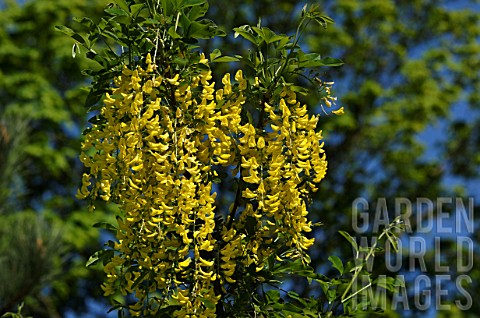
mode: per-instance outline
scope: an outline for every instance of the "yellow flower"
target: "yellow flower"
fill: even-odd
[[[342,107],[337,110],[333,110],[332,113],[334,113],[336,115],[340,115],[344,114],[344,107]]]
[[[166,80],[169,84],[177,86],[179,85],[178,79],[179,81],[179,75],[177,72],[174,77],[170,79],[171,78],[166,78]]]

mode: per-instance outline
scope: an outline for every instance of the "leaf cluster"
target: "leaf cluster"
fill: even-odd
[[[208,9],[208,4],[206,0],[179,1],[171,0],[155,1],[131,0],[117,0],[103,10],[105,14],[98,23],[87,17],[74,19],[82,26],[75,30],[62,25],[55,28],[73,38],[76,42],[72,48],[72,57],[76,56],[82,46],[86,51],[86,56],[97,63],[97,68],[85,70],[84,74],[94,78],[85,106],[92,110],[93,106],[97,104],[110,85],[113,78],[120,74],[123,65],[129,65],[133,67],[144,62],[138,59],[150,52],[163,68],[170,69],[171,74],[179,69],[192,71],[191,66],[198,63],[199,55],[191,53],[199,39],[207,39],[217,36],[222,36],[226,33],[212,22],[204,17]]]
[[[311,85],[310,89],[315,87],[313,79],[315,75],[310,74],[321,67],[341,66],[343,63],[339,58],[323,57],[318,53],[305,53],[299,43],[301,36],[312,20],[325,29],[329,23],[333,23],[332,19],[318,12],[318,7],[305,5],[302,10],[300,19],[295,34],[290,36],[285,34],[277,34],[269,28],[261,25],[261,18],[256,26],[245,25],[233,28],[235,38],[239,36],[248,41],[253,48],[245,55],[226,56],[220,57],[219,50],[212,58],[212,62],[226,62],[239,61],[245,66],[247,74],[260,80],[260,95],[267,96],[278,94],[278,90],[285,86],[289,86],[293,91],[306,95],[310,90],[303,86],[294,85],[298,77],[306,78]],[[305,73],[308,69],[310,73],[308,77]]]

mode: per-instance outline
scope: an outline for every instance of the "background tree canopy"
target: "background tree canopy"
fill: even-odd
[[[352,231],[352,202],[359,197],[367,198],[374,210],[377,198],[386,197],[389,213],[395,213],[394,197],[406,197],[413,202],[421,196],[435,202],[438,197],[475,197],[475,215],[479,212],[480,145],[479,86],[480,58],[480,9],[476,1],[369,1],[339,0],[320,2],[322,10],[337,23],[325,31],[312,26],[302,40],[302,44],[326,56],[340,57],[346,63],[342,68],[326,69],[323,78],[335,80],[340,104],[346,108],[346,115],[320,123],[326,133],[326,151],[328,155],[329,170],[316,195],[311,217],[325,224],[314,233],[318,240],[311,251],[312,262],[322,274],[332,274],[327,257],[335,253],[345,259],[353,257],[346,244],[336,244],[341,239],[338,230]],[[73,196],[80,181],[82,169],[77,158],[80,150],[80,127],[85,126],[84,91],[80,89],[87,84],[80,71],[87,62],[80,53],[72,60],[72,40],[53,29],[55,25],[73,26],[72,17],[98,18],[108,1],[79,0],[33,1],[6,1],[0,3],[0,167],[0,278],[0,313],[11,310],[21,301],[25,302],[24,312],[35,317],[64,317],[70,314],[102,316],[108,306],[103,303],[100,315],[93,307],[101,298],[100,283],[104,276],[98,269],[85,268],[86,259],[105,241],[91,225],[111,214],[105,209],[91,213]],[[231,1],[210,1],[209,17],[227,30],[248,23],[255,25],[257,17],[262,17],[262,24],[277,32],[293,34],[297,16],[304,4],[296,1]],[[442,253],[442,260],[457,258],[457,244],[453,241],[442,240],[442,249],[430,249],[425,257],[428,274],[434,276],[435,253]],[[230,34],[214,43],[223,53],[231,55],[248,50],[248,44]],[[473,299],[478,299],[480,272],[475,268],[468,273],[473,282],[465,287]],[[469,311],[446,313],[460,317],[478,317],[479,303],[474,301]],[[315,293],[318,286],[295,283],[297,293]],[[478,249],[479,231],[470,234],[475,243],[474,263],[480,263]],[[445,302],[462,299],[454,287],[444,298]],[[382,256],[375,260],[376,274],[383,274]],[[414,308],[409,311],[400,310],[399,316],[416,315]],[[310,105],[318,104],[312,94],[305,97]],[[230,190],[226,187],[221,194],[228,197]],[[204,52],[211,52],[214,47],[203,47]],[[452,266],[452,278],[457,274]]]

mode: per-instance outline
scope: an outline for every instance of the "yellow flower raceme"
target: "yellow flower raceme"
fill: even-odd
[[[254,229],[255,235],[244,247],[258,265],[256,269],[261,270],[264,259],[274,253],[275,249],[268,248],[269,242],[280,239],[285,245],[290,247],[295,251],[295,255],[301,255],[313,244],[313,240],[306,237],[304,233],[311,232],[311,223],[307,218],[307,213],[305,199],[309,192],[317,190],[313,184],[320,181],[325,176],[327,165],[324,154],[321,132],[316,133],[318,118],[307,114],[306,107],[297,102],[295,93],[285,89],[279,102],[274,105],[266,104],[264,110],[268,117],[268,126],[260,129],[248,123],[239,127],[241,134],[238,147],[242,156],[241,171],[242,179],[245,183],[245,188],[242,192],[242,197],[251,202],[240,216],[239,223]]]
[[[219,302],[225,284],[235,284],[245,268],[253,264],[258,272],[266,268],[266,259],[274,255],[277,261],[283,261],[272,243],[289,247],[289,253],[282,258],[301,256],[314,242],[304,234],[311,231],[311,222],[307,220],[306,198],[325,175],[327,165],[324,154],[321,132],[316,132],[318,118],[307,114],[306,107],[297,102],[295,92],[285,88],[277,102],[265,103],[259,125],[242,120],[247,100],[245,92],[252,86],[259,86],[258,80],[251,85],[239,70],[232,85],[229,73],[222,78],[222,88],[215,89],[211,72],[203,68],[195,75],[163,70],[147,54],[144,67],[124,68],[103,100],[100,118],[85,135],[80,158],[89,171],[82,176],[82,185],[77,194],[79,198],[99,198],[118,204],[122,214],[118,221],[115,255],[105,266],[106,280],[102,287],[106,295],[120,293],[134,295],[137,301],[130,308],[132,316],[151,316],[163,304],[154,299],[174,300],[182,307],[174,313],[176,317],[216,317],[214,305]],[[227,222],[216,228],[215,194],[211,182],[217,175],[216,166],[236,167],[231,173],[239,179],[239,194],[247,203],[240,208],[237,201],[233,204]],[[209,65],[203,55],[199,63]],[[162,297],[148,297],[154,292]]]
[[[165,298],[169,298],[172,285],[177,291],[172,297],[184,306],[176,316],[196,314],[214,318],[216,311],[205,307],[200,299],[206,299],[214,304],[219,300],[213,289],[212,281],[216,280],[215,259],[209,254],[217,244],[212,235],[215,227],[214,210],[215,195],[209,176],[213,174],[212,164],[219,161],[229,162],[235,158],[231,154],[233,136],[228,127],[221,127],[220,122],[239,122],[242,99],[241,95],[227,107],[217,109],[215,95],[221,102],[221,96],[215,94],[210,72],[200,72],[198,80],[190,82],[178,73],[172,76],[164,76],[152,72],[157,68],[148,54],[146,71],[140,67],[133,69],[124,67],[120,76],[115,79],[115,87],[106,95],[101,113],[104,122],[93,125],[85,138],[81,160],[91,172],[83,176],[83,184],[78,193],[78,198],[97,197],[117,203],[125,215],[118,219],[117,243],[115,249],[118,254],[104,267],[108,278],[102,287],[107,295],[119,291],[125,294],[134,292],[138,300],[130,309],[133,316],[147,314],[149,306],[143,306],[148,296],[148,292],[159,290]],[[175,101],[161,95],[160,88],[164,91],[172,91]],[[188,289],[179,289],[186,281],[192,282]]]

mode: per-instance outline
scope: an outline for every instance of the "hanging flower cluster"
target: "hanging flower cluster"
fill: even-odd
[[[228,285],[235,284],[249,266],[255,266],[257,273],[267,266],[266,258],[275,257],[277,261],[301,256],[314,242],[304,234],[311,231],[311,223],[307,218],[308,194],[316,190],[315,186],[325,175],[327,165],[321,142],[321,132],[316,132],[318,117],[308,115],[306,107],[299,103],[294,92],[285,87],[277,97],[262,103],[257,124],[244,118],[247,91],[252,84],[238,71],[232,84],[229,73],[222,78],[222,88],[215,90],[207,59],[202,55],[199,62],[204,66],[194,73],[174,72],[170,69],[161,71],[149,53],[144,59],[144,67],[124,68],[120,76],[116,77],[110,92],[106,94],[100,116],[103,120],[87,130],[82,147],[81,160],[90,172],[83,175],[83,183],[77,194],[79,198],[98,198],[118,204],[123,215],[118,217],[117,240],[114,255],[104,269],[108,277],[102,287],[106,295],[117,293],[133,295],[137,302],[129,307],[133,316],[152,316],[168,303],[178,304],[175,317],[215,317],[217,306]],[[238,178],[237,195],[224,222],[216,222],[215,199],[212,184],[219,166],[232,167],[234,177]]]
[[[272,242],[280,240],[281,244],[289,248],[290,252],[285,255],[290,258],[294,256],[301,256],[305,250],[313,244],[313,239],[308,239],[303,233],[311,231],[311,222],[307,220],[307,213],[306,205],[310,193],[317,190],[314,184],[320,181],[325,176],[327,165],[320,141],[322,137],[321,132],[315,132],[318,120],[317,116],[308,116],[306,106],[301,106],[296,99],[296,94],[285,88],[280,95],[281,99],[276,105],[263,105],[266,117],[266,127],[255,128],[250,122],[240,127],[242,134],[238,146],[241,156],[241,174],[245,187],[241,195],[248,201],[239,221],[244,226],[253,226],[255,234],[250,243],[250,256],[257,265],[257,270],[261,270],[264,265],[264,259],[279,250],[272,248]],[[254,220],[248,223],[247,219]]]

